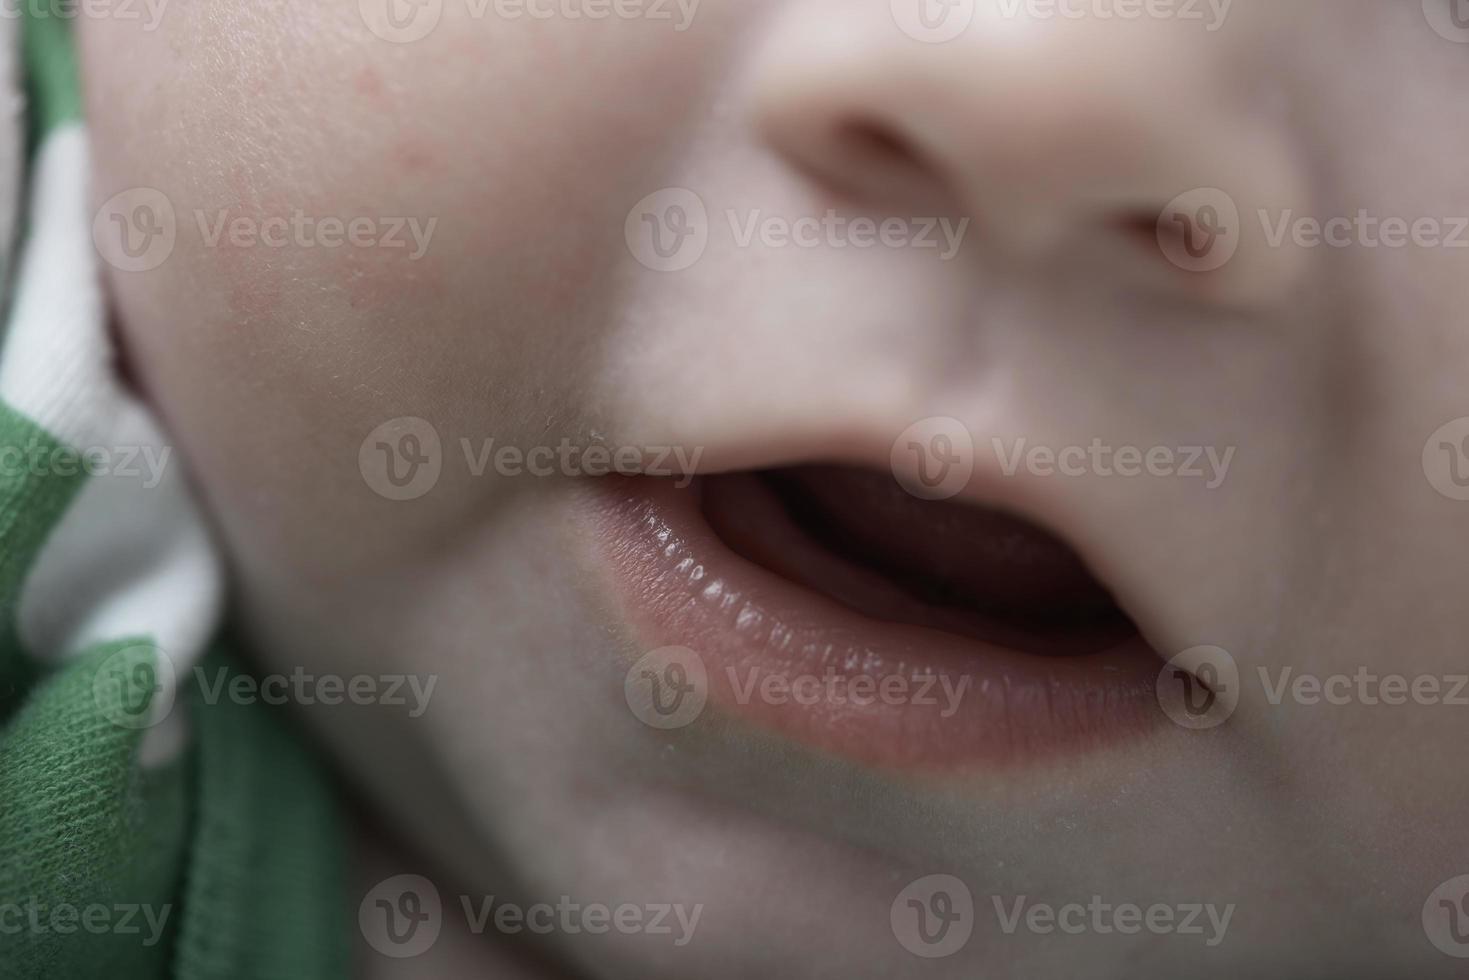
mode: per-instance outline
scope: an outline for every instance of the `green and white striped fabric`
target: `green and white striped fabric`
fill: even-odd
[[[216,645],[223,590],[220,565],[165,434],[116,375],[93,237],[87,142],[67,21],[53,14],[61,5],[12,5],[0,66],[21,65],[25,139],[3,129],[18,119],[8,77],[0,80],[0,300],[4,329],[0,334],[0,978],[337,977],[346,973],[345,853],[332,794],[313,762],[270,709],[207,697],[197,678],[232,665]],[[18,196],[18,242],[5,217]]]

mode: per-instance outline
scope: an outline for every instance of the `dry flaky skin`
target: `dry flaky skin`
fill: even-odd
[[[1441,881],[1469,871],[1469,706],[1270,703],[1258,674],[1450,676],[1466,672],[1469,506],[1435,491],[1420,459],[1431,433],[1469,411],[1469,251],[1443,247],[1270,248],[1256,213],[1446,219],[1468,214],[1469,49],[1436,33],[1417,0],[1237,0],[1220,30],[1182,19],[1004,19],[999,0],[980,0],[973,29],[942,46],[904,36],[887,0],[704,0],[690,29],[647,19],[509,18],[449,0],[433,33],[401,45],[373,36],[354,1],[216,0],[170,6],[155,32],[118,18],[80,21],[98,202],[137,185],[164,193],[179,216],[177,247],[157,269],[111,276],[129,363],[189,459],[234,568],[241,617],[266,669],[440,675],[433,707],[413,720],[391,707],[304,710],[409,841],[474,894],[705,904],[697,941],[676,950],[661,936],[558,934],[544,941],[594,976],[906,976],[918,963],[892,937],[889,907],[905,881],[942,870],[975,887],[980,926],[961,954],[922,964],[935,976],[1449,976],[1455,964],[1426,941],[1419,911]],[[753,731],[695,726],[682,740],[649,731],[627,712],[622,672],[639,650],[595,569],[581,479],[474,475],[460,445],[701,446],[706,470],[818,461],[885,467],[896,435],[929,415],[961,419],[989,461],[989,443],[1237,448],[1227,480],[1006,475],[982,465],[971,493],[1065,534],[1163,652],[1218,645],[1238,661],[1244,696],[1226,726],[1199,734],[1164,725],[1150,741],[963,783],[906,781],[835,763]],[[726,217],[823,215],[835,202],[861,214],[972,216],[964,251],[948,263],[921,249],[741,246]],[[1003,933],[991,905],[1020,895],[1050,902],[1237,903],[1227,940],[1214,949],[1189,936]],[[1242,213],[1240,254],[1217,274],[1182,274],[1136,241],[1137,218],[1200,186],[1226,189]],[[256,221],[312,217],[437,220],[427,249],[206,243],[220,216]],[[647,270],[624,239],[628,215],[646,195],[671,186],[693,190],[709,209],[711,237],[701,260],[677,274]],[[421,500],[390,502],[364,481],[358,451],[373,428],[402,415],[430,419],[443,442],[443,476]]]

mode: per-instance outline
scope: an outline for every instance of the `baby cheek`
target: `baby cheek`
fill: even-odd
[[[406,306],[409,311],[420,310],[443,292],[444,279],[434,266],[427,251],[419,258],[377,258],[358,251],[347,251],[332,261],[332,276],[348,308],[354,312],[377,311],[393,305]],[[411,241],[407,247],[417,249],[419,245]],[[430,238],[425,241],[426,248],[432,249]],[[432,226],[424,226],[431,236]]]
[[[386,312],[396,305],[420,313],[425,304],[442,295],[444,281],[436,259],[449,249],[440,233],[445,229],[443,216],[420,209],[398,207],[350,209],[322,195],[316,200],[275,189],[256,195],[239,172],[231,180],[233,201],[215,208],[191,208],[183,217],[186,235],[194,238],[207,279],[220,285],[230,319],[266,323],[295,317],[328,318],[340,308],[353,313]],[[421,172],[431,164],[432,151],[411,147],[387,160],[385,170],[397,174]]]
[[[435,150],[432,140],[423,135],[410,132],[395,138],[392,142],[388,156],[394,174],[404,179],[432,179],[440,170],[440,153]],[[358,102],[370,112],[389,118],[402,109],[401,100],[393,96],[379,69],[372,65],[364,65],[354,74],[352,88]]]

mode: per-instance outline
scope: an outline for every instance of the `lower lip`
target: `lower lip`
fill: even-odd
[[[714,533],[701,512],[699,484],[683,489],[666,480],[613,477],[597,482],[594,527],[624,615],[639,643],[648,650],[679,647],[694,651],[706,668],[708,704],[713,710],[819,750],[873,767],[909,771],[1021,765],[1083,752],[1144,735],[1165,719],[1154,694],[1160,661],[1139,637],[1100,654],[1045,658],[936,630],[873,619],[739,557]]]

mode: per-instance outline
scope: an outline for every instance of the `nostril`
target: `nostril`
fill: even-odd
[[[1110,223],[1113,230],[1118,236],[1134,245],[1142,254],[1163,266],[1173,267],[1178,271],[1190,271],[1189,267],[1176,261],[1176,257],[1188,255],[1192,247],[1187,230],[1181,225],[1161,219],[1159,212],[1143,208],[1136,208],[1118,214]]]
[[[1161,262],[1166,261],[1171,236],[1175,235],[1175,229],[1159,220],[1158,215],[1141,208],[1117,214],[1110,223],[1115,233],[1145,255]]]
[[[916,208],[954,208],[954,201],[944,173],[916,142],[911,139],[899,128],[876,118],[852,118],[837,125],[830,134],[832,152],[826,155],[826,165],[819,176],[844,195],[867,205],[907,213]]]
[[[1123,237],[1132,241],[1139,246],[1156,250],[1160,232],[1159,223],[1156,217],[1142,210],[1136,210],[1119,215],[1113,222],[1114,226]]]
[[[839,132],[839,138],[846,150],[875,167],[889,167],[903,169],[916,174],[924,171],[924,162],[916,147],[901,134],[890,127],[876,120],[861,120],[844,123]]]

